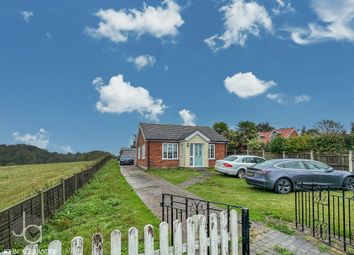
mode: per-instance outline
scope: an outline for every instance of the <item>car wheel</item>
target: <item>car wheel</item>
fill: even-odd
[[[241,179],[243,179],[245,175],[245,170],[244,169],[240,169],[237,174],[237,177]]]
[[[347,188],[351,190],[354,190],[354,177],[347,177],[344,182],[343,187]]]
[[[275,186],[275,192],[281,194],[288,194],[292,189],[292,184],[290,180],[288,179],[283,178],[278,180]]]

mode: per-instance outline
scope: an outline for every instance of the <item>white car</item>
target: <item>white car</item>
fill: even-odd
[[[216,161],[215,170],[222,173],[229,175],[234,175],[238,177],[239,178],[244,178],[247,168],[259,163],[262,163],[267,160],[261,157],[249,155],[231,155],[229,156],[228,156],[222,160],[218,160]]]

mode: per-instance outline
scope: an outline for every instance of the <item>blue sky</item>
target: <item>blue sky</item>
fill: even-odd
[[[34,144],[52,151],[85,151],[99,149],[116,153],[121,146],[129,145],[132,136],[137,130],[139,122],[181,123],[203,125],[211,125],[217,121],[225,121],[233,128],[239,120],[267,121],[277,127],[311,127],[320,119],[333,119],[341,121],[347,128],[354,119],[354,0],[315,0],[307,1],[272,0],[260,1],[233,0],[225,1],[210,0],[196,1],[189,0],[145,1],[130,0],[114,1],[38,1],[13,1],[0,1],[0,143],[12,144],[21,142]]]

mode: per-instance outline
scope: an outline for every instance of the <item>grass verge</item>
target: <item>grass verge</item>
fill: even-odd
[[[176,185],[180,184],[194,177],[197,177],[203,174],[200,172],[202,171],[183,168],[169,168],[167,169],[149,169],[148,172],[155,175],[167,180],[168,181],[173,184]]]
[[[94,164],[96,161],[89,161],[85,162],[56,163],[44,164],[36,164],[12,166],[0,166],[0,187],[7,187],[0,189],[0,210],[7,208],[36,193],[41,189],[47,188],[59,182],[61,178],[65,178],[83,170]]]
[[[127,254],[127,234],[130,227],[137,227],[139,231],[140,240],[143,240],[143,227],[147,224],[152,224],[157,233],[159,221],[149,210],[143,203],[123,177],[120,172],[118,164],[115,160],[110,160],[94,177],[93,179],[65,204],[65,205],[47,225],[45,225],[41,248],[45,249],[51,240],[60,240],[63,244],[63,254],[70,254],[70,241],[76,236],[80,236],[84,238],[84,254],[91,254],[91,238],[93,234],[99,232],[103,234],[104,238],[104,249],[106,252],[110,250],[109,241],[111,232],[116,229],[120,230],[122,234],[122,246],[123,254]]]

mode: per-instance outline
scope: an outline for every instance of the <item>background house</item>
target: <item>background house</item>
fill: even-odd
[[[279,129],[275,129],[270,131],[266,131],[258,132],[258,134],[261,140],[266,143],[269,143],[273,138],[277,137],[290,138],[288,137],[298,136],[298,133],[295,128],[283,128]]]
[[[211,167],[215,165],[216,160],[224,158],[226,154],[227,139],[218,133],[212,128],[204,126],[192,126],[140,123],[137,139],[137,166],[146,169],[153,167],[160,168],[187,167]]]

